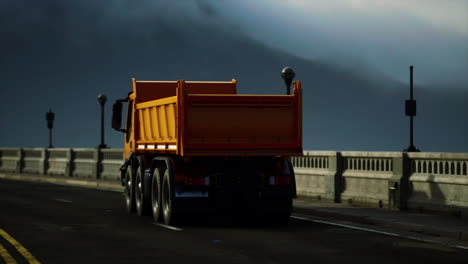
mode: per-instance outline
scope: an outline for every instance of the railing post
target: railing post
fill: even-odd
[[[71,177],[72,175],[72,157],[73,159],[72,153],[72,149],[70,148],[68,149],[67,150],[67,155],[66,153],[67,159],[67,161],[65,171],[65,177]]]
[[[19,157],[16,170],[17,173],[22,173],[24,168],[24,152],[23,148],[20,148],[19,151]]]
[[[93,149],[93,161],[94,163],[92,175],[93,175],[94,179],[98,179],[99,177],[99,170],[100,150],[98,149]]]
[[[342,182],[343,163],[343,159],[340,152],[335,152],[334,155],[328,156],[329,168],[329,173],[325,177],[325,198],[333,201],[337,203],[341,202]]]
[[[39,161],[39,174],[44,175],[48,174],[47,173],[48,168],[49,164],[48,160],[50,155],[49,151],[50,150],[45,148],[40,150],[41,154],[41,157]]]
[[[409,191],[410,193],[409,179],[411,172],[410,164],[410,160],[407,153],[403,152],[401,156],[392,158],[392,172],[393,174],[389,181],[389,205],[390,209],[406,210],[408,205]]]
[[[97,156],[96,173],[96,177],[97,179],[101,179],[102,174],[103,170],[103,164],[102,164],[104,153],[102,152],[102,148],[98,147],[97,150]],[[102,141],[101,143],[103,144],[103,139],[100,140]]]

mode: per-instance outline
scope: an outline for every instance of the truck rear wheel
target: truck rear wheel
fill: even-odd
[[[155,168],[153,171],[151,189],[151,196],[152,210],[153,218],[155,222],[158,222],[161,214],[161,180],[159,170],[159,168]]]
[[[132,166],[128,165],[125,173],[124,184],[124,195],[126,210],[129,213],[133,213],[135,210],[135,203],[134,184],[134,180]]]
[[[134,188],[135,192],[135,201],[136,209],[138,216],[148,215],[150,210],[150,202],[151,202],[143,190],[144,186],[143,185],[144,165],[141,157],[138,157],[138,166],[136,170],[135,180],[135,184]]]
[[[161,194],[162,208],[161,206],[164,223],[167,225],[174,224],[177,220],[177,210],[175,198],[173,178],[172,171],[170,167],[161,170],[163,182],[162,180],[162,190]]]

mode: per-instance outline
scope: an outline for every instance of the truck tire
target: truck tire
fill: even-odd
[[[165,163],[169,166],[160,170],[161,174],[162,182],[162,190],[161,195],[162,207],[161,207],[164,224],[169,225],[176,223],[178,219],[177,216],[177,207],[175,198],[173,176],[171,167],[169,160]]]
[[[129,164],[126,169],[125,173],[124,182],[124,195],[126,211],[129,213],[133,213],[135,210],[135,202],[134,185],[134,181],[132,165],[130,164]]]
[[[290,170],[290,173],[292,177],[292,182],[293,180],[291,187],[291,191],[292,197],[293,199],[297,198],[296,178],[295,175],[294,168],[289,158],[287,161],[288,166]]]
[[[161,180],[159,170],[159,168],[155,168],[152,173],[151,196],[152,209],[153,221],[158,222],[160,218],[161,212]]]
[[[135,183],[134,189],[135,191],[135,204],[137,215],[140,216],[148,215],[150,211],[150,205],[151,201],[146,196],[143,190],[144,189],[143,182],[144,169],[144,165],[143,161],[141,157],[137,157],[138,163],[138,167],[136,168]]]

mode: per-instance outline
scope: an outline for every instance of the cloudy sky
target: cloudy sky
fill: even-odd
[[[1,95],[4,101],[0,106],[0,122],[5,125],[1,133],[0,146],[43,147],[47,145],[48,134],[44,114],[50,107],[57,113],[54,131],[54,145],[58,147],[96,147],[99,143],[99,107],[96,97],[100,92],[108,95],[107,113],[111,111],[111,102],[126,95],[132,77],[149,80],[223,80],[238,79],[238,92],[256,94],[277,94],[285,92],[278,72],[286,65],[293,67],[304,86],[304,150],[366,150],[399,151],[408,145],[408,118],[404,116],[403,105],[408,96],[409,64],[415,66],[415,95],[418,102],[418,115],[415,120],[415,145],[425,151],[447,151],[468,152],[468,1],[404,0],[302,0],[285,1],[273,0],[200,1],[139,0],[76,1],[70,0],[1,0],[0,5],[0,26],[2,59],[0,63]],[[106,143],[115,149],[122,146],[122,135],[106,127]],[[106,124],[111,123],[107,114]]]
[[[240,24],[249,35],[264,43],[307,59],[329,60],[352,67],[354,63],[364,63],[394,79],[407,82],[407,68],[401,66],[413,64],[417,67],[421,83],[427,83],[451,81],[467,84],[468,78],[468,1],[462,0],[441,1],[437,0],[326,0],[294,0],[290,1],[268,0],[251,1],[242,0],[238,1],[230,1],[229,8],[223,7],[226,1],[217,2],[219,9],[233,23]]]

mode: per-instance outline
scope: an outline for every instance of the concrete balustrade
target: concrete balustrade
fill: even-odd
[[[298,195],[320,198],[332,199],[338,202],[344,202],[398,209],[408,209],[422,211],[434,211],[460,215],[464,218],[468,218],[468,153],[411,153],[389,152],[337,152],[305,151],[303,157],[292,157],[291,160],[295,168]]]
[[[305,151],[302,157],[290,157],[295,170],[297,191],[300,196],[332,200],[339,202],[363,204],[388,208],[456,213],[468,219],[468,153],[405,153],[397,152]],[[0,148],[0,172],[43,174],[71,177],[114,180],[120,179],[120,167],[124,161],[122,149],[78,149]]]
[[[409,179],[411,196],[409,197],[408,204],[408,208],[422,211],[435,211],[456,212],[458,208],[468,208],[468,174],[467,170],[468,164],[468,153],[412,153],[408,155],[411,161],[410,165],[411,175]],[[458,213],[466,214],[465,210]]]
[[[399,172],[393,170],[394,159],[401,158],[402,154],[397,152],[341,152],[341,161],[343,165],[342,179],[341,200],[352,203],[354,202],[380,206],[389,206],[391,199],[391,192],[394,190],[389,188],[389,183],[392,178],[399,175]]]
[[[388,207],[392,203],[398,202],[395,196],[398,189],[393,189],[394,181],[400,186],[400,181],[403,176],[403,172],[397,168],[394,172],[394,165],[395,160],[402,160],[402,153],[396,152],[345,152],[323,151],[305,151],[303,157],[292,157],[291,161],[295,169],[297,190],[298,195],[333,200],[337,202],[345,201],[351,203],[356,203],[372,205],[382,207]],[[395,203],[394,206],[400,206]]]
[[[323,198],[328,199],[335,199],[334,184],[333,178],[334,179],[336,175],[336,168],[335,163],[337,152],[329,151],[305,151],[303,157],[291,157],[291,162],[294,167],[296,179],[297,194],[300,196],[316,197],[319,199]]]

